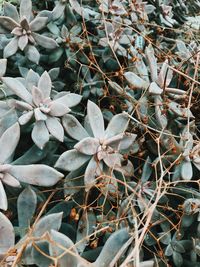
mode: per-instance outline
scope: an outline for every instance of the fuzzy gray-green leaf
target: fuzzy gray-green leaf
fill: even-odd
[[[14,246],[15,238],[14,229],[11,223],[7,217],[2,213],[0,211],[0,233],[1,239],[0,252],[0,256],[3,256],[10,248]]]
[[[73,115],[67,114],[62,118],[62,123],[65,130],[69,136],[70,136],[75,139],[79,141],[89,136],[87,132],[80,123]]]
[[[23,51],[27,45],[28,43],[28,36],[27,35],[23,35],[19,37],[18,40],[18,47]]]
[[[32,22],[31,20],[30,27],[31,31],[35,32],[39,31],[43,29],[47,23],[48,19],[47,17],[36,17]]]
[[[55,165],[55,167],[63,170],[73,171],[79,168],[90,159],[91,156],[83,154],[79,152],[75,149],[73,149],[68,151],[67,151],[62,154],[61,155],[57,161]]]
[[[90,125],[94,135],[97,138],[103,138],[104,134],[104,121],[103,116],[99,107],[94,103],[90,101],[88,101],[87,108],[87,113]]]
[[[183,161],[181,168],[181,173],[182,179],[187,180],[191,180],[193,175],[193,171],[191,161]]]
[[[68,266],[73,267],[77,267],[77,264],[78,258],[76,257],[77,251],[76,247],[70,239],[65,235],[54,230],[51,230],[51,237],[53,241],[62,246],[66,249],[68,249],[73,253],[76,255],[73,255],[69,253],[65,253],[63,257],[59,258],[58,263],[60,267],[64,267]],[[50,252],[50,255],[56,257],[60,256],[65,250],[59,247],[55,244],[50,244],[49,248]]]
[[[43,186],[52,186],[56,184],[63,176],[63,174],[57,171],[53,168],[46,165],[40,164],[36,164],[34,165],[14,165],[9,169],[9,173],[15,177],[17,179],[22,182],[34,185]]]
[[[56,102],[60,103],[64,105],[65,105],[70,108],[75,106],[79,104],[82,98],[82,96],[77,94],[72,93],[68,93],[70,94],[67,94],[64,96],[56,99]]]
[[[9,2],[5,2],[4,5],[4,15],[9,17],[16,21],[18,24],[19,22],[19,15],[16,7],[10,3]]]
[[[56,101],[52,101],[50,105],[50,110],[49,114],[52,116],[55,116],[60,117],[70,112],[70,110],[67,106],[60,103],[55,100]]]
[[[27,45],[25,49],[25,53],[28,59],[33,62],[37,64],[39,63],[40,58],[40,54],[35,46],[31,45]]]
[[[4,210],[6,211],[8,207],[8,202],[4,187],[1,180],[0,181],[0,198],[1,200],[0,205],[0,209]],[[0,253],[1,251],[1,249],[4,249],[0,246]]]
[[[30,93],[29,93],[25,87],[20,81],[15,78],[5,77],[3,77],[2,80],[6,86],[10,89],[18,96],[22,99],[26,101],[27,103],[32,104],[32,97]]]
[[[32,133],[31,135],[32,139],[37,146],[41,149],[43,149],[45,145],[49,140],[49,133],[44,121],[40,120],[41,121],[36,121],[33,128]]]
[[[13,55],[17,52],[18,48],[18,38],[16,37],[14,37],[5,47],[3,52],[4,58],[7,58]]]
[[[59,213],[55,213],[47,215],[41,218],[35,226],[33,233],[33,236],[37,237],[41,237],[44,233],[48,231],[50,234],[51,230],[56,230],[58,231],[60,229],[62,218],[63,213],[61,212]]]
[[[43,73],[39,79],[38,86],[38,87],[41,91],[43,95],[43,99],[49,98],[50,96],[52,84],[50,77],[47,71],[43,72]]]
[[[39,45],[47,49],[54,49],[58,47],[58,45],[56,41],[51,38],[48,37],[37,33],[32,33],[33,38],[34,38],[38,45]]]
[[[129,120],[127,115],[123,114],[119,114],[117,115],[116,115],[112,118],[107,127],[105,132],[105,136],[107,139],[124,132],[128,126],[128,122]]]
[[[96,175],[99,171],[100,167],[99,163],[97,163],[94,157],[92,157],[89,162],[86,168],[84,176],[84,183],[86,188],[85,189],[87,192],[94,184],[95,186],[96,181],[95,180]]]
[[[64,138],[64,130],[61,124],[57,118],[52,117],[48,117],[46,121],[45,122],[48,130],[51,135],[55,137],[55,138],[61,142],[63,142]]]
[[[147,82],[134,73],[132,72],[128,72],[124,73],[124,75],[129,84],[134,87],[140,89],[147,89],[148,87],[148,82]]]
[[[130,236],[127,230],[125,229],[121,229],[112,234],[106,242],[100,254],[95,262],[94,264],[93,262],[93,266],[98,267],[108,267],[110,263],[113,259],[117,253],[125,243],[129,240]]]
[[[93,233],[96,225],[96,218],[95,214],[91,211],[85,211],[79,221],[78,224],[77,234],[76,239],[76,243],[78,243],[76,246],[77,249],[80,254],[83,252],[89,240],[89,236]]]
[[[84,154],[89,155],[93,155],[97,153],[97,150],[100,144],[99,145],[99,140],[95,138],[91,137],[87,137],[83,139],[74,146],[75,149]]]
[[[153,82],[157,81],[158,76],[157,75],[157,60],[154,54],[154,50],[151,44],[150,45],[146,47],[145,52],[149,66],[151,75],[151,79]]]
[[[24,18],[23,17],[27,18],[28,22],[30,20],[32,13],[32,1],[30,0],[21,0],[20,3],[20,18]]]
[[[5,72],[6,72],[7,64],[7,59],[0,59],[0,77],[4,76]]]
[[[1,26],[6,29],[12,31],[14,28],[19,26],[19,24],[12,19],[12,18],[4,16],[0,16],[0,26]]]
[[[25,229],[29,227],[33,216],[35,212],[37,203],[37,196],[35,192],[35,191],[32,190],[31,187],[27,187],[21,192],[17,200],[18,218],[19,226],[25,228]]]
[[[7,129],[3,134],[0,139],[0,145],[1,149],[0,158],[0,162],[1,164],[6,162],[12,155],[15,150],[16,147],[19,141],[20,135],[20,128],[18,123],[15,123],[15,124]]]

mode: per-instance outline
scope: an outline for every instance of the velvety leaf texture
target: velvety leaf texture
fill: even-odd
[[[0,256],[3,256],[8,250],[9,249],[14,246],[15,237],[14,233],[14,229],[11,223],[7,217],[2,213],[0,213],[0,226],[1,224],[0,233],[1,239],[0,252]]]
[[[148,267],[200,267],[200,261],[200,126],[200,99],[199,86],[200,46],[199,42],[200,18],[200,0],[147,0],[97,0],[0,0],[0,267],[15,267]]]

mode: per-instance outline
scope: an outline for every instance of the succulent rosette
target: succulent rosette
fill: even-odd
[[[36,73],[34,71],[30,70],[27,75],[26,79],[21,79],[6,77],[2,78],[3,83],[17,96],[21,99],[19,100],[13,99],[9,102],[12,107],[19,111],[19,124],[23,125],[27,124],[34,116],[35,121],[32,132],[32,138],[35,143],[41,150],[49,140],[50,133],[54,137],[61,142],[63,142],[64,136],[64,130],[62,125],[60,122],[60,117],[70,112],[70,108],[76,105],[80,102],[82,97],[80,95],[73,93],[65,93],[57,94],[53,100],[51,97],[51,92],[52,84],[51,79],[49,75],[46,71],[40,76]]]
[[[4,8],[4,16],[0,16],[0,33],[6,34],[10,33],[14,36],[4,48],[4,58],[7,58],[15,54],[19,50],[24,51],[28,59],[38,64],[40,58],[40,54],[35,46],[38,45],[44,48],[50,49],[54,49],[58,47],[58,45],[55,40],[46,36],[43,34],[36,33],[44,29],[48,21],[48,17],[44,17],[39,14],[35,17],[33,16],[32,9],[32,0],[21,0],[20,2],[19,13],[15,6],[5,1]]]
[[[74,147],[74,149],[64,152],[58,160],[55,166],[63,170],[72,171],[76,170],[88,162],[84,175],[84,179],[86,190],[91,186],[95,184],[95,177],[99,176],[103,171],[103,166],[122,172],[125,175],[131,176],[133,173],[133,164],[128,160],[126,164],[122,164],[124,158],[121,152],[128,149],[132,145],[137,135],[125,132],[128,126],[128,117],[123,113],[113,116],[106,129],[105,129],[103,116],[98,106],[92,102],[88,100],[87,111],[88,121],[87,130],[82,126],[74,116],[68,114],[63,117],[63,126],[68,134],[79,142]]]

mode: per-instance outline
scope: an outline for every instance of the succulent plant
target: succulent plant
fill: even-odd
[[[36,33],[45,28],[48,21],[48,17],[43,17],[39,15],[34,18],[32,12],[32,0],[20,0],[20,7],[19,14],[15,6],[5,1],[4,8],[4,16],[0,16],[0,27],[1,25],[0,33],[12,33],[13,37],[8,44],[4,47],[4,58],[8,58],[16,53],[18,49],[25,52],[28,59],[38,64],[40,58],[40,54],[35,46],[38,45],[48,49],[54,49],[59,46],[53,39],[41,34]]]
[[[84,182],[87,190],[96,183],[95,177],[101,175],[103,168],[102,163],[113,170],[121,171],[125,175],[133,175],[133,164],[129,161],[123,166],[122,164],[123,156],[120,152],[129,148],[133,143],[137,135],[125,132],[128,126],[128,117],[124,114],[118,114],[113,117],[105,130],[104,125],[104,120],[101,111],[97,105],[90,101],[88,101],[87,108],[87,114],[90,128],[87,130],[83,128],[76,118],[71,115],[65,115],[63,118],[63,125],[66,131],[70,136],[79,141],[74,147],[74,149],[64,152],[57,161],[55,166],[58,168],[69,171],[73,171],[81,167],[85,163],[89,161],[84,176]]]
[[[12,90],[14,94],[18,96],[22,100],[11,100],[10,103],[11,106],[22,111],[22,113],[19,118],[20,125],[24,125],[30,121],[33,115],[35,119],[35,123],[32,132],[32,138],[34,142],[39,148],[43,149],[44,145],[48,142],[49,138],[49,134],[51,134],[57,139],[61,142],[63,142],[64,136],[64,130],[58,119],[70,111],[70,107],[77,105],[81,101],[81,96],[73,93],[65,93],[60,95],[58,94],[55,99],[51,99],[51,93],[52,83],[49,74],[45,72],[40,76],[31,69],[27,75],[25,82],[25,86],[22,82],[15,78],[5,77],[1,79],[7,87]]]
[[[52,168],[48,166],[40,164],[38,165],[13,165],[11,164],[13,154],[19,141],[20,135],[20,128],[18,122],[6,130],[0,139],[1,149],[5,152],[1,154],[0,159],[1,164],[0,167],[0,191],[1,203],[0,208],[6,210],[8,205],[7,200],[6,194],[2,184],[3,183],[10,186],[17,187],[21,186],[19,181],[26,183],[38,185],[43,186],[48,186],[53,185],[58,182],[58,180],[64,176]]]
[[[167,266],[186,267],[200,267],[200,211],[199,176],[200,164],[199,131],[200,127],[199,104],[199,33],[193,29],[198,29],[198,17],[200,4],[199,0],[133,0],[103,0],[99,1],[79,0],[20,0],[0,1],[0,57],[7,57],[0,60],[0,209],[4,211],[0,215],[0,263],[1,267],[16,266],[51,266],[70,267],[91,266],[97,267],[120,266],[163,267]],[[66,177],[62,180],[63,174],[55,170],[54,166],[66,172]]]
[[[81,42],[83,46],[83,41],[78,35],[81,33],[82,29],[79,25],[74,25],[69,31],[68,29],[64,24],[61,29],[61,31],[55,24],[53,28],[52,26],[52,33],[57,32],[56,37],[56,41],[60,46],[60,47],[56,49],[53,53],[49,55],[49,58],[50,62],[55,62],[59,60],[63,55],[64,52],[68,58],[72,57],[73,59],[73,46],[78,45],[79,45]],[[51,27],[49,27],[49,28],[51,32]]]
[[[175,181],[178,174],[178,172],[179,172],[182,179],[187,180],[191,180],[193,176],[193,166],[195,166],[199,171],[200,169],[200,148],[199,144],[197,144],[195,145],[193,138],[193,137],[189,132],[189,136],[187,133],[187,131],[188,130],[184,129],[181,142],[182,148],[183,153],[182,154],[183,159],[180,165],[176,167],[176,171],[174,177],[174,179]],[[187,137],[188,135],[188,139]]]
[[[2,213],[0,211],[0,226],[1,228],[0,233],[2,237],[1,240],[0,257],[0,259],[4,257],[8,250],[14,246],[15,242],[15,238],[14,229],[11,223],[7,217]]]
[[[7,60],[5,59],[0,59],[0,79],[5,75],[7,66]]]

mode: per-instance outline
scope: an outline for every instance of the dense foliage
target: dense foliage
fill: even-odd
[[[191,19],[200,12],[200,0],[187,1],[183,0],[57,0],[12,0],[0,2],[0,196],[0,266],[77,267],[89,266],[94,267],[131,267],[200,266],[200,196],[199,187],[200,153],[199,63],[200,57],[199,33],[200,23]]]

